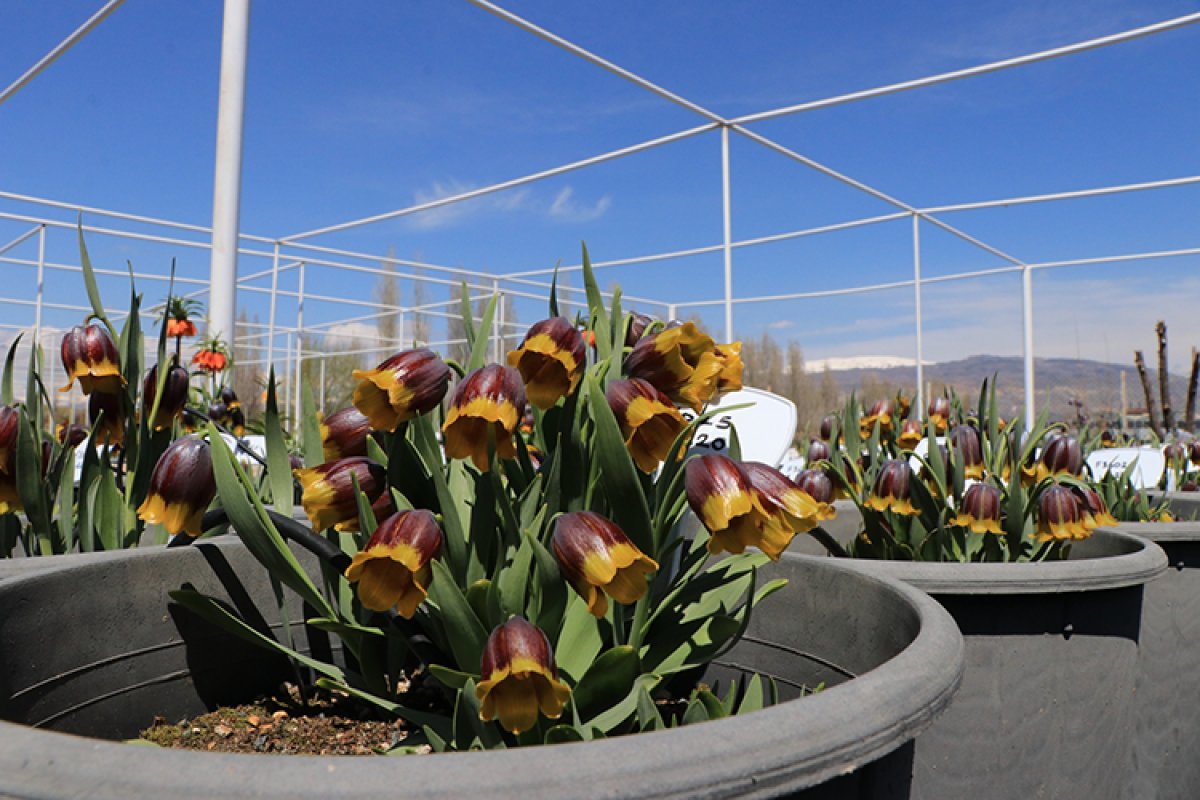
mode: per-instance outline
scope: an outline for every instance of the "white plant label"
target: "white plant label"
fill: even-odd
[[[759,389],[746,388],[723,396],[718,402],[709,404],[707,410],[717,412],[699,426],[689,449],[709,453],[728,453],[731,429],[736,429],[743,461],[756,461],[775,466],[785,457],[795,435],[797,420],[796,406],[788,399]],[[680,409],[682,416],[690,423],[698,416],[690,409]],[[743,408],[731,408],[744,404],[753,404]]]
[[[1094,477],[1100,480],[1107,472],[1119,476],[1132,468],[1130,476],[1133,485],[1139,488],[1151,488],[1156,487],[1166,466],[1166,459],[1159,448],[1108,448],[1094,451],[1087,456],[1087,463]]]

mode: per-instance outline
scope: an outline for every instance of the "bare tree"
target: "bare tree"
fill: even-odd
[[[1163,432],[1146,368],[1142,351],[1138,350],[1135,353],[1135,363],[1141,382],[1145,398],[1148,418],[1151,429],[1159,439],[1163,439]]]
[[[1167,360],[1167,328],[1165,322],[1161,320],[1156,323],[1155,329],[1158,342],[1158,359],[1160,398],[1164,429],[1169,434],[1175,430],[1175,424],[1171,401],[1169,384],[1170,378]]]
[[[395,275],[395,246],[389,246],[385,259],[381,263],[381,267],[387,274],[379,276],[376,293],[381,314],[376,320],[377,340],[384,355],[403,348],[400,339],[403,335],[400,311],[387,311],[400,306],[400,292],[398,280]]]

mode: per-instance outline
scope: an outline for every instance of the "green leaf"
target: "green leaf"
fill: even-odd
[[[599,381],[592,375],[586,379],[589,410],[595,424],[594,457],[601,470],[601,482],[605,495],[613,501],[612,510],[613,520],[643,553],[655,553],[649,507],[634,463],[626,448],[617,422],[607,402]]]
[[[742,714],[760,710],[764,707],[764,698],[763,683],[761,678],[757,673],[750,677],[744,693],[735,713]]]
[[[469,287],[465,281],[461,283],[460,298],[460,314],[462,319],[464,334],[467,341],[467,348],[468,352],[473,352],[476,338],[476,330],[473,310],[471,304]]]
[[[68,447],[63,450],[59,480],[55,501],[59,539],[64,545],[64,551],[69,551],[75,538],[75,523],[74,506],[75,502],[74,471],[75,447]]]
[[[551,318],[560,316],[557,287],[558,277],[558,273],[561,262],[556,262],[552,278],[549,296],[549,315]]]
[[[681,725],[688,725],[700,722],[705,722],[710,720],[709,711],[709,707],[703,703],[697,698],[693,698],[690,702],[681,720]]]
[[[52,534],[50,515],[51,511],[42,477],[42,449],[40,437],[23,407],[19,412],[18,422],[17,449],[15,461],[16,477],[16,487],[26,515],[35,533],[47,544],[51,544]],[[42,555],[49,555],[48,550]]]
[[[104,456],[100,462],[100,474],[94,499],[96,531],[102,548],[107,551],[120,549],[124,538],[124,532],[122,523],[124,504],[124,500],[116,484],[115,477],[109,464],[108,451],[105,447]]]
[[[100,320],[108,328],[115,341],[117,337],[117,332],[109,321],[106,315],[103,302],[99,292],[92,263],[86,245],[82,225],[81,213],[77,225],[78,241],[79,245],[81,266],[86,290],[93,312],[93,316]]]
[[[604,640],[601,634],[599,621],[589,613],[586,603],[572,593],[569,598],[565,617],[555,652],[558,668],[576,682],[582,677],[604,647]]]
[[[278,512],[286,516],[292,515],[294,493],[291,466],[279,416],[275,373],[273,366],[269,369],[264,427],[266,450],[267,469],[273,504]]]
[[[598,729],[604,733],[611,733],[638,711],[640,696],[651,691],[661,680],[659,676],[652,674],[645,674],[639,677],[630,693],[622,700],[599,715],[588,723],[589,728]]]
[[[605,710],[615,705],[627,696],[642,671],[640,660],[634,648],[627,645],[620,645],[605,652],[596,659],[578,682],[573,692],[573,701],[581,719],[591,720]]]
[[[609,358],[611,348],[612,336],[609,318],[604,306],[603,297],[594,274],[586,244],[582,248],[582,274],[596,341],[597,360],[603,362]]]
[[[466,369],[469,373],[484,366],[488,362],[489,337],[492,327],[498,299],[498,295],[493,294],[486,304],[477,334],[473,340]]]
[[[544,739],[544,744],[561,744],[585,741],[583,734],[573,727],[563,724],[559,724],[554,726],[547,730]]]
[[[477,675],[488,634],[463,594],[446,565],[439,560],[433,560],[432,565],[434,577],[429,588],[429,599],[436,605],[451,651],[460,670]]]
[[[432,676],[448,688],[454,690],[462,690],[467,684],[473,680],[473,675],[436,664],[429,664],[428,669]]]
[[[527,538],[518,548],[511,564],[501,570],[497,580],[499,584],[499,597],[502,610],[506,616],[516,615],[527,616],[529,578],[533,562],[534,552],[530,542]]]
[[[5,361],[3,377],[0,381],[0,402],[11,406],[14,402],[13,377],[15,356],[24,332],[20,332],[15,338],[9,348]]]
[[[305,467],[317,467],[325,462],[324,453],[320,430],[320,422],[317,416],[314,397],[309,383],[304,383],[301,392],[301,409],[302,417],[300,421],[301,443]]]

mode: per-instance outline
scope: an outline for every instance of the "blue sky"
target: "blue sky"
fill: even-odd
[[[701,119],[559,50],[464,2],[318,2],[257,0],[251,26],[242,223],[246,232],[276,237],[404,207],[419,201],[520,176],[692,127]],[[914,205],[954,203],[1200,174],[1200,25],[1089,53],[941,86],[761,123],[755,131]],[[1197,11],[1195,3],[1100,0],[992,3],[602,2],[509,1],[506,7],[722,115],[744,114],[950,70],[1095,37]],[[210,222],[221,4],[130,0],[75,48],[0,109],[1,190],[201,224]],[[442,211],[313,239],[314,243],[501,273],[576,263],[582,239],[598,260],[716,244],[721,238],[719,135],[710,134]],[[1040,272],[1035,281],[1038,354],[1128,361],[1132,347],[1151,349],[1153,320],[1167,318],[1180,370],[1189,344],[1200,344],[1198,258]],[[1128,196],[956,214],[945,219],[1019,259],[1040,261],[1199,246],[1200,186]],[[904,220],[843,233],[736,251],[735,291],[743,296],[836,288],[911,278],[911,226]],[[738,240],[889,212],[889,206],[734,135],[731,143],[733,235]],[[757,304],[737,309],[737,335],[774,334],[799,341],[810,357],[914,354],[912,289],[852,297]],[[943,361],[985,351],[1016,355],[1020,347],[1019,278],[1007,276],[927,287],[924,297],[926,358]],[[11,0],[0,6],[0,83],[7,84],[101,5],[100,0]],[[717,254],[603,272],[631,293],[683,303],[720,296],[722,260]],[[93,247],[102,263],[159,272],[175,256],[185,276],[204,278],[208,257],[196,250],[96,238]],[[921,228],[926,276],[1001,266],[1000,260],[927,225]],[[306,290],[370,299],[374,282],[311,267]],[[77,281],[51,272],[47,293],[79,302]],[[334,320],[357,309],[310,301],[308,321]],[[30,270],[6,265],[13,276],[4,297],[31,295]],[[49,241],[51,258],[72,259],[71,238],[57,234]],[[0,220],[0,245],[29,227]],[[528,301],[517,306],[522,321],[536,320],[543,306]],[[265,320],[261,294],[243,300]],[[719,310],[706,308],[702,317],[719,331]],[[10,254],[28,260],[32,240]],[[263,269],[265,260],[250,258],[242,270]],[[104,288],[119,306],[118,281]]]

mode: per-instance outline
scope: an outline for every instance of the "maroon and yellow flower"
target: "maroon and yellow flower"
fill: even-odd
[[[1192,464],[1200,466],[1200,439],[1193,440],[1189,449],[1189,459]]]
[[[975,483],[966,489],[958,514],[953,519],[953,525],[968,527],[972,533],[984,533],[1003,534],[1000,526],[1001,516],[1001,493],[998,487],[983,483]]]
[[[764,506],[753,486],[749,476],[741,465],[723,455],[711,454],[697,457],[689,461],[685,469],[685,487],[689,505],[711,535],[706,547],[712,555],[720,552],[741,553],[748,547],[757,547],[776,558],[789,544],[795,532],[787,530]]]
[[[906,459],[895,459],[883,461],[865,505],[879,512],[889,510],[896,514],[915,515],[920,511],[911,504],[911,489],[912,471]]]
[[[691,321],[640,339],[626,359],[626,368],[629,376],[645,379],[677,403],[687,405],[698,413],[716,392],[725,363],[715,352],[716,346],[712,338],[704,334]]]
[[[902,448],[912,450],[921,442],[924,437],[924,428],[919,420],[909,418],[904,421],[897,442]]]
[[[24,510],[16,482],[16,472],[15,468],[16,452],[15,447],[8,451],[0,465],[0,514],[12,513]]]
[[[241,407],[240,401],[234,389],[230,385],[226,384],[221,387],[219,394],[221,402],[231,411]]]
[[[885,398],[873,403],[867,413],[860,419],[860,430],[863,437],[870,437],[876,424],[880,426],[880,431],[885,434],[891,431],[893,426],[893,408],[891,402]]]
[[[659,570],[659,565],[633,544],[619,527],[605,517],[590,511],[564,513],[556,522],[551,544],[563,575],[587,604],[589,612],[598,618],[604,618],[608,608],[608,596],[625,605],[636,603],[647,591],[647,575]]]
[[[979,432],[973,427],[964,424],[956,426],[950,431],[949,438],[951,446],[958,454],[964,469],[963,478],[980,480],[983,476],[983,462],[981,438]]]
[[[585,367],[586,349],[582,335],[566,318],[559,316],[537,322],[529,329],[518,349],[508,352],[507,363],[520,371],[530,403],[542,410],[550,408],[561,398],[575,392]]]
[[[832,504],[836,494],[832,479],[823,470],[816,468],[810,468],[801,472],[797,477],[795,482],[798,487],[812,498],[818,505],[818,510],[819,519],[826,520],[836,518],[836,509]]]
[[[517,457],[513,434],[523,416],[526,400],[524,389],[517,370],[499,365],[489,365],[473,371],[457,385],[443,428],[446,455],[451,458],[470,458],[477,469],[483,472],[489,471],[488,440],[490,431],[494,432],[497,457],[510,460]]]
[[[1038,502],[1038,517],[1036,537],[1039,541],[1084,539],[1091,533],[1083,523],[1079,500],[1069,487],[1059,484],[1055,484],[1048,487],[1041,495]]]
[[[370,502],[374,503],[386,489],[386,470],[380,465],[367,457],[351,457],[337,460],[316,467],[294,470],[293,474],[300,481],[302,488],[301,503],[315,531],[322,531],[340,523],[356,528],[358,524],[357,498],[354,489],[354,480]]]
[[[638,312],[629,312],[629,322],[626,331],[625,346],[632,348],[643,336],[647,328],[654,322],[653,318]]]
[[[651,474],[669,454],[671,445],[688,424],[670,399],[647,381],[637,378],[626,380],[612,380],[606,390],[606,399],[618,422],[627,448],[638,469]]]
[[[6,405],[0,405],[0,473],[10,474],[10,455],[14,454],[17,444],[20,414],[16,408]]]
[[[819,434],[820,439],[827,442],[831,441],[833,434],[834,427],[837,422],[837,417],[833,415],[826,415],[820,423]]]
[[[155,431],[171,427],[176,416],[180,414],[187,403],[189,387],[189,373],[183,366],[173,365],[168,370],[164,380],[163,395],[153,420],[152,426]],[[153,408],[157,394],[158,375],[156,363],[147,373],[143,382],[143,402],[144,412],[148,415]]]
[[[443,535],[432,512],[422,509],[395,513],[383,520],[369,539],[365,548],[354,556],[345,574],[348,581],[357,584],[356,592],[362,607],[381,612],[394,608],[403,618],[412,618],[418,606],[425,600],[432,577],[431,561],[436,558],[442,546]]]
[[[428,412],[439,405],[447,392],[450,374],[449,368],[433,351],[421,348],[396,353],[371,370],[355,370],[351,375],[360,382],[353,394],[353,403],[370,421],[374,429],[392,431],[401,423]]]
[[[832,449],[829,443],[821,439],[811,439],[806,455],[806,465],[810,467],[814,467],[823,461],[831,460],[832,456]]]
[[[1098,527],[1105,526],[1117,525],[1118,521],[1111,512],[1102,496],[1094,488],[1078,486],[1074,488],[1080,509],[1081,521],[1085,529],[1089,532]]]
[[[559,679],[550,643],[542,631],[521,617],[514,617],[493,630],[488,638],[481,662],[481,680],[475,689],[480,705],[480,718],[486,722],[497,718],[501,726],[512,733],[520,733],[536,726],[539,713],[551,719],[559,718],[570,695],[570,688]]]
[[[341,458],[367,455],[367,438],[371,430],[370,420],[353,405],[335,412],[320,422],[320,430],[325,461],[331,461]]]
[[[172,535],[183,532],[192,537],[200,536],[202,516],[216,495],[216,485],[212,467],[210,445],[197,437],[185,437],[173,441],[160,457],[151,475],[149,493],[137,512],[142,521],[152,524],[161,524]]]
[[[1101,447],[1108,448],[1117,447],[1117,442],[1114,433],[1109,429],[1105,429],[1101,432],[1100,439]]]
[[[76,447],[86,441],[89,435],[88,429],[81,425],[74,423],[68,424],[65,422],[61,422],[56,425],[56,437],[64,447]],[[1,465],[0,469],[4,469]]]
[[[1080,445],[1077,439],[1069,435],[1057,434],[1046,439],[1043,443],[1041,454],[1034,467],[1026,472],[1032,472],[1032,480],[1037,483],[1047,477],[1058,475],[1077,476],[1081,474],[1084,462]]]
[[[125,411],[123,397],[119,394],[113,394],[96,391],[88,397],[88,411],[89,423],[93,426],[95,443],[112,445],[122,443],[125,435]]]
[[[810,531],[822,521],[831,518],[835,513],[827,503],[819,502],[795,482],[778,470],[760,462],[746,461],[741,464],[764,508],[781,523],[796,533],[804,533]]]
[[[733,343],[716,345],[714,352],[721,366],[717,380],[716,395],[739,391],[743,388],[743,378],[744,364],[741,357],[742,342],[738,341]]]
[[[946,429],[948,425],[951,412],[951,407],[949,399],[944,396],[936,396],[930,400],[927,410],[927,418],[934,422],[935,428],[937,433],[943,433]]]
[[[68,378],[67,384],[58,391],[64,392],[69,391],[74,381],[78,379],[82,392],[87,396],[94,391],[116,394],[127,382],[122,375],[117,347],[107,328],[99,324],[93,323],[86,326],[76,326],[64,336],[61,345],[61,359]]]

